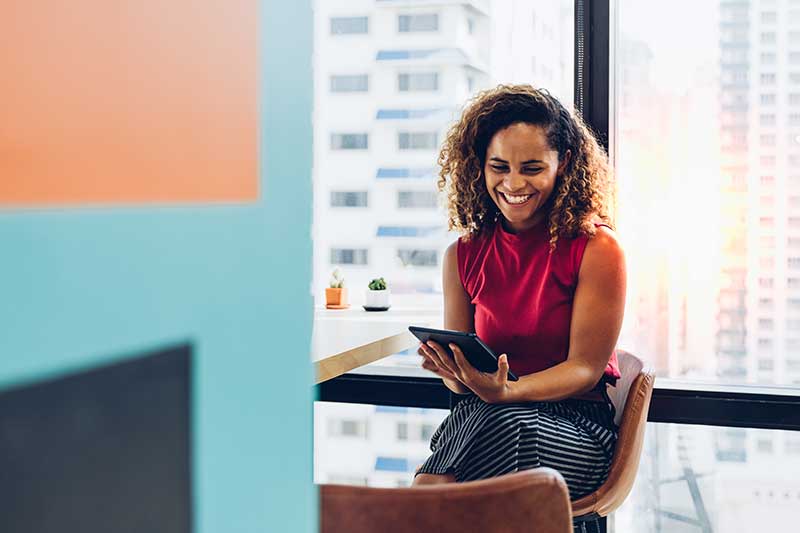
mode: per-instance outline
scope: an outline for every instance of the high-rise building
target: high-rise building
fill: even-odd
[[[432,305],[441,305],[441,259],[444,248],[457,237],[446,232],[446,211],[436,189],[438,152],[449,128],[472,95],[497,83],[530,83],[571,101],[572,73],[572,18],[570,2],[466,0],[462,1],[366,0],[333,1],[319,0],[315,1],[314,222],[314,295],[319,299],[334,267],[341,267],[356,305],[371,278],[385,277],[394,294],[413,294],[417,305],[428,299]]]
[[[718,354],[720,375],[762,382],[800,383],[800,5],[765,1],[725,0],[720,3],[721,49],[721,109],[722,169],[725,180],[723,217],[730,230],[723,254],[724,264],[722,278],[727,284],[720,289],[719,304]]]

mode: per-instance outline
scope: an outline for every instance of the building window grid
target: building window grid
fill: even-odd
[[[334,17],[330,19],[330,31],[331,35],[364,34],[368,34],[369,30],[369,17],[365,16],[358,17]]]
[[[360,74],[356,75],[332,75],[330,78],[330,91],[334,93],[365,92],[368,92],[369,88],[369,76],[366,74]]]
[[[435,32],[439,30],[439,17],[438,13],[424,13],[426,14],[398,15],[398,32],[402,33],[423,32]]]
[[[333,265],[344,265],[363,266],[368,265],[368,249],[336,248],[332,248],[330,251],[330,263]]]
[[[330,203],[331,207],[344,207],[348,208],[359,207],[368,207],[368,191],[331,191],[331,199]]]
[[[366,133],[331,133],[331,150],[364,150],[368,149],[369,143],[369,135]]]
[[[433,150],[437,148],[437,132],[398,132],[398,148],[401,150]]]
[[[439,91],[439,76],[438,72],[414,72],[410,73],[398,73],[398,89],[400,92],[435,91]]]

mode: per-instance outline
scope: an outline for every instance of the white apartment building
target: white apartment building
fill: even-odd
[[[721,70],[723,174],[729,177],[728,201],[729,219],[741,229],[731,240],[727,255],[734,292],[721,295],[720,327],[723,335],[736,342],[721,347],[722,367],[729,369],[727,375],[758,382],[800,384],[800,6],[796,2],[740,1],[721,1]]]
[[[498,82],[527,82],[570,97],[572,69],[571,36],[571,2],[509,1],[318,0],[315,4],[314,219],[314,295],[319,304],[333,268],[343,270],[353,305],[360,305],[369,280],[384,276],[394,294],[414,294],[414,304],[441,305],[441,253],[457,236],[446,231],[446,212],[436,188],[438,152],[448,130],[471,95]]]

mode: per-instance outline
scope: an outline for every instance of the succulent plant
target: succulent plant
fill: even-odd
[[[336,268],[333,272],[330,281],[330,288],[342,288],[345,286],[345,282],[344,277],[340,269]]]
[[[385,279],[383,277],[377,278],[369,282],[368,288],[371,290],[386,290],[387,286]]]

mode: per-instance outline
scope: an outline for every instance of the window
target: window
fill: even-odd
[[[368,17],[335,17],[330,19],[330,30],[332,35],[355,34],[368,34]]]
[[[402,441],[407,441],[409,437],[408,436],[408,422],[398,422],[397,427],[396,425],[397,431],[397,440]]]
[[[438,194],[434,191],[402,191],[398,191],[398,208],[436,208],[438,205]]]
[[[759,359],[758,362],[758,370],[763,371],[772,371],[774,367],[774,360],[772,359]]]
[[[433,150],[437,148],[437,132],[398,132],[398,148],[401,150]]]
[[[439,87],[439,75],[435,72],[424,72],[420,73],[402,73],[398,74],[398,90],[402,92],[425,91],[437,91]]]
[[[367,438],[367,420],[332,418],[328,420],[328,435],[335,437],[350,437]]]
[[[369,89],[369,78],[367,74],[361,74],[359,75],[333,75],[330,79],[330,88],[331,92],[367,92]]]
[[[331,207],[368,207],[368,191],[331,191]]]
[[[398,31],[402,33],[415,32],[433,32],[438,31],[439,19],[439,15],[435,13],[431,14],[398,15]]]
[[[333,265],[368,265],[368,249],[353,249],[333,248],[330,252],[330,263]]]
[[[574,95],[574,6],[569,0],[552,7],[529,2],[523,8],[512,2],[446,3],[348,0],[314,1],[315,30],[313,48],[314,87],[323,89],[313,91],[313,178],[316,191],[325,196],[314,204],[315,254],[313,294],[317,305],[322,298],[330,276],[329,261],[331,250],[369,248],[368,265],[344,269],[350,287],[365,287],[371,276],[381,275],[391,282],[394,305],[442,306],[440,266],[423,266],[440,260],[428,252],[443,250],[455,236],[447,231],[446,213],[436,202],[437,156],[446,132],[468,97],[479,91],[523,79],[539,83],[571,108]],[[521,30],[519,17],[523,12],[526,25],[535,12],[538,32],[547,26],[547,55],[531,49],[531,27]],[[408,258],[418,266],[408,269],[397,255],[398,246],[385,241],[395,241],[405,249],[426,251]],[[753,95],[743,87],[740,102],[747,106]],[[537,55],[537,77],[529,71],[531,55]],[[363,254],[348,254],[346,260],[364,262]],[[740,65],[746,64],[749,54],[735,54]],[[515,58],[508,66],[492,57]],[[366,246],[377,238],[382,249]],[[748,136],[745,117],[742,132]]]
[[[762,105],[774,105],[776,101],[776,95],[771,93],[769,94],[761,94],[760,96],[760,100]]]
[[[776,38],[776,33],[774,32],[762,32],[760,35],[760,42],[763,44],[775,44],[777,39]]]
[[[434,267],[438,265],[438,254],[436,250],[414,249],[399,249],[397,252],[398,257],[404,266],[430,267]]]
[[[368,133],[335,133],[331,135],[331,150],[364,150],[368,148]]]
[[[760,124],[763,126],[774,126],[776,122],[776,116],[770,113],[760,114]]]

